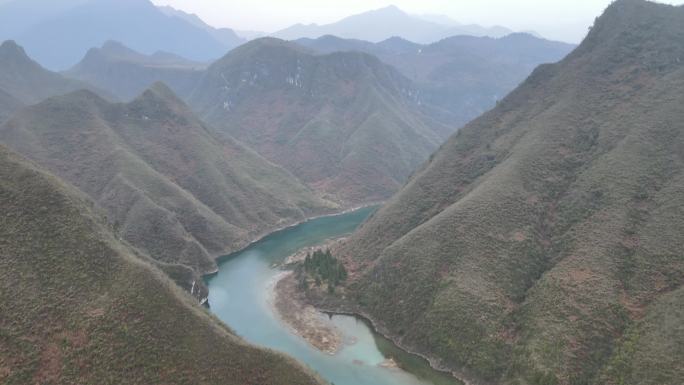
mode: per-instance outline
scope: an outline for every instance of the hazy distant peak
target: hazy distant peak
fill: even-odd
[[[6,40],[0,45],[0,49],[7,50],[14,50],[18,49],[23,50],[14,40]]]
[[[397,6],[395,5],[389,5],[389,6],[378,9],[377,8],[374,12],[382,13],[387,14],[402,15],[407,15],[407,13],[406,13]]]
[[[277,32],[272,35],[288,40],[296,40],[302,38],[310,38],[315,39],[325,35],[333,35],[348,39],[364,40],[375,43],[385,40],[393,36],[399,36],[413,42],[424,44],[429,44],[450,36],[461,35],[502,37],[513,31],[501,26],[485,27],[477,25],[461,25],[445,16],[437,17],[437,23],[434,17],[426,17],[411,15],[405,12],[396,6],[393,5],[350,16],[330,24],[320,25],[313,24],[309,25],[297,24]]]
[[[14,40],[8,40],[3,42],[0,46],[0,53],[4,55],[14,55],[27,56],[23,48],[17,44]]]
[[[33,66],[38,66],[38,64],[29,57],[22,46],[18,45],[14,40],[7,40],[0,45],[0,61],[5,62],[9,61],[22,63]]]
[[[109,56],[114,56],[120,58],[135,58],[143,55],[142,54],[132,49],[117,41],[109,40],[104,43],[101,48],[101,51]]]

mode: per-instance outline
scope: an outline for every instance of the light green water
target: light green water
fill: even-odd
[[[273,282],[281,271],[273,266],[280,263],[289,255],[304,247],[316,245],[330,238],[349,234],[373,212],[374,208],[365,208],[343,215],[321,218],[272,234],[243,251],[225,258],[220,264],[219,273],[207,280],[210,292],[209,301],[212,311],[238,334],[251,343],[287,353],[310,367],[328,381],[337,385],[455,385],[460,383],[449,376],[431,369],[425,360],[401,351],[392,343],[376,333],[362,320],[349,316],[332,316],[332,321],[342,332],[346,341],[355,341],[355,343],[346,344],[338,354],[331,356],[314,349],[282,323],[274,313],[269,303]],[[390,369],[377,366],[390,357],[398,361],[402,369]]]

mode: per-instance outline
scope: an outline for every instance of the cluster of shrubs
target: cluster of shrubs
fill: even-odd
[[[313,279],[314,285],[319,288],[323,283],[327,284],[328,290],[331,294],[335,291],[335,287],[347,279],[348,274],[343,264],[335,258],[329,250],[324,251],[320,250],[316,250],[313,254],[309,253],[305,259],[304,263],[299,272],[299,284],[301,289],[309,290],[309,278]]]

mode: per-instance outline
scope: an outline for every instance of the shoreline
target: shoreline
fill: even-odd
[[[216,269],[205,273],[199,273],[200,277],[205,280],[215,275],[219,272],[219,264],[228,259],[234,255],[245,251],[257,243],[261,242],[273,234],[281,232],[317,219],[332,217],[348,214],[355,211],[376,206],[382,205],[384,201],[379,202],[367,203],[331,213],[311,216],[296,222],[269,230],[264,231],[258,236],[251,241],[233,251],[225,251],[227,252],[211,255],[217,265]]]
[[[463,373],[449,368],[441,363],[441,359],[424,354],[407,347],[402,342],[368,314],[360,310],[342,310],[346,306],[340,305],[336,309],[323,306],[319,301],[313,300],[307,295],[303,295],[302,301],[304,306],[310,306],[317,312],[326,315],[345,315],[355,317],[367,323],[372,331],[390,341],[399,349],[406,353],[420,358],[426,361],[433,370],[449,375],[466,385],[486,385],[487,383],[478,381]],[[214,257],[218,267],[214,271],[200,275],[205,282],[219,272],[220,263],[229,259],[235,255],[244,252],[255,244],[264,240],[272,235],[317,219],[342,215],[366,208],[381,205],[382,201],[357,206],[340,211],[331,213],[311,216],[299,221],[265,232],[236,251]],[[298,332],[293,325],[283,318],[277,308],[277,285],[285,279],[291,276],[292,272],[283,271],[270,285],[272,286],[270,302],[276,317],[296,335],[302,338],[315,348],[333,356],[337,351],[333,353],[318,348]],[[280,267],[286,266],[285,262],[291,257],[303,251],[322,247],[331,242],[339,241],[341,237],[329,239],[322,243],[301,249],[284,259],[284,264]],[[209,306],[208,298],[205,302],[205,306]],[[356,307],[354,304],[349,306]]]
[[[384,332],[377,327],[379,323],[367,314],[359,311],[330,310],[317,306],[312,305],[319,311],[331,315],[343,315],[355,317],[366,322],[374,332],[390,341],[398,348],[407,353],[421,358],[425,360],[433,370],[449,375],[466,385],[484,385],[487,383],[483,383],[470,379],[466,379],[464,374],[458,372],[448,368],[438,362],[440,359],[430,357],[425,354],[410,349],[403,344],[388,332]]]
[[[280,271],[269,284],[269,304],[276,318],[295,335],[303,339],[313,348],[323,353],[334,356],[343,348],[344,343],[342,334],[337,327],[326,319],[326,313],[320,311],[306,302],[296,287],[297,283],[294,277],[294,271]]]
[[[283,290],[284,281],[288,279],[293,279],[293,272],[284,270],[283,273],[279,274],[272,286],[273,310],[278,318],[293,331],[297,335],[305,339],[309,344],[325,353],[330,352],[319,348],[302,334],[306,334],[306,332],[299,329],[281,313],[277,303],[279,294],[288,294],[287,296],[291,302],[299,302],[301,307],[312,307],[319,313],[329,315],[342,315],[351,316],[366,322],[373,332],[392,342],[397,348],[409,354],[420,358],[426,361],[433,370],[446,374],[461,382],[465,385],[480,385],[481,383],[475,380],[467,379],[465,374],[453,370],[440,363],[438,358],[429,357],[425,354],[417,352],[409,348],[399,341],[398,337],[393,336],[385,327],[380,328],[380,323],[375,320],[366,313],[359,310],[354,311],[337,309],[338,310],[332,310],[325,307],[313,300],[306,294],[293,287],[294,292],[279,293],[279,290]],[[343,237],[329,239],[319,244],[303,248],[295,252],[286,258],[281,268],[285,268],[298,262],[297,257],[313,250],[329,247],[347,239]],[[315,327],[315,325],[307,325],[310,327]]]

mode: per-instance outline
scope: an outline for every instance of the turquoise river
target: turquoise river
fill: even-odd
[[[240,336],[251,343],[286,353],[307,365],[326,380],[337,385],[455,385],[461,383],[447,375],[432,369],[424,359],[400,350],[391,342],[374,332],[365,321],[350,316],[334,315],[331,320],[343,334],[345,339],[356,343],[345,345],[334,357],[313,348],[304,340],[292,332],[276,315],[271,303],[273,283],[281,270],[276,267],[288,256],[302,248],[319,244],[328,239],[343,236],[350,233],[373,212],[374,208],[363,208],[347,214],[320,218],[274,233],[261,240],[242,251],[221,259],[218,273],[208,279],[210,309]],[[386,368],[378,366],[391,356],[401,368]]]

